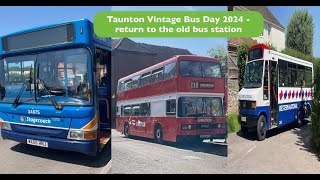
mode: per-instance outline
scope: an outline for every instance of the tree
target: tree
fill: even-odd
[[[227,70],[227,55],[225,46],[224,46],[220,44],[221,45],[218,45],[214,48],[210,48],[207,52],[211,58],[212,57],[219,59],[221,63],[222,69],[222,74],[225,75]]]
[[[313,46],[314,24],[312,15],[309,13],[307,9],[302,9],[300,10],[296,10],[290,19],[287,27],[286,42],[286,48],[292,49],[301,52],[305,54],[309,54],[311,55],[313,51],[312,46],[313,48]]]
[[[248,52],[248,49],[251,45],[247,43],[246,43],[239,45],[239,47],[237,49],[238,63],[237,61],[238,71],[238,78],[239,90],[241,90],[243,86],[244,82],[244,77],[246,61],[247,56]]]

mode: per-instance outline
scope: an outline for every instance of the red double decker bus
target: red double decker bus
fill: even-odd
[[[222,73],[220,61],[217,59],[192,55],[179,55],[167,60],[120,79],[118,82],[117,97],[117,109],[116,124],[117,130],[127,136],[137,136],[149,138],[154,138],[155,142],[160,143],[167,141],[176,142],[182,140],[192,140],[196,142],[201,142],[205,139],[227,139],[227,125],[225,111],[226,107],[225,103],[226,89],[225,80]]]

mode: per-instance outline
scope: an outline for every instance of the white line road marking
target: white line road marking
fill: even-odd
[[[250,149],[244,154],[242,155],[240,159],[237,160],[239,161],[237,161],[230,166],[233,167],[234,166],[238,163],[247,155],[255,148],[256,148],[256,145],[254,146]]]
[[[107,173],[111,168],[112,160],[110,160],[107,165],[103,168],[99,174],[107,174]]]

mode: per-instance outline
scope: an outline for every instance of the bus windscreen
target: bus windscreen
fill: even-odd
[[[3,50],[7,52],[14,51],[29,49],[34,48],[43,47],[53,45],[69,43],[74,41],[75,39],[75,35],[74,28],[72,24],[68,24],[64,25],[58,26],[33,31],[19,34],[5,37],[2,40],[2,42]]]

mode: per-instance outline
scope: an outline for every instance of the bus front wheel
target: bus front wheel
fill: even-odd
[[[261,115],[258,120],[257,127],[257,137],[259,141],[261,141],[265,139],[266,137],[267,125],[265,116]]]
[[[127,137],[128,139],[129,135],[129,124],[127,123],[125,123],[124,129],[124,133],[125,137]]]
[[[158,126],[157,124],[154,132],[154,141],[159,144],[162,144],[163,142],[163,132],[161,127],[162,126],[158,124]]]

